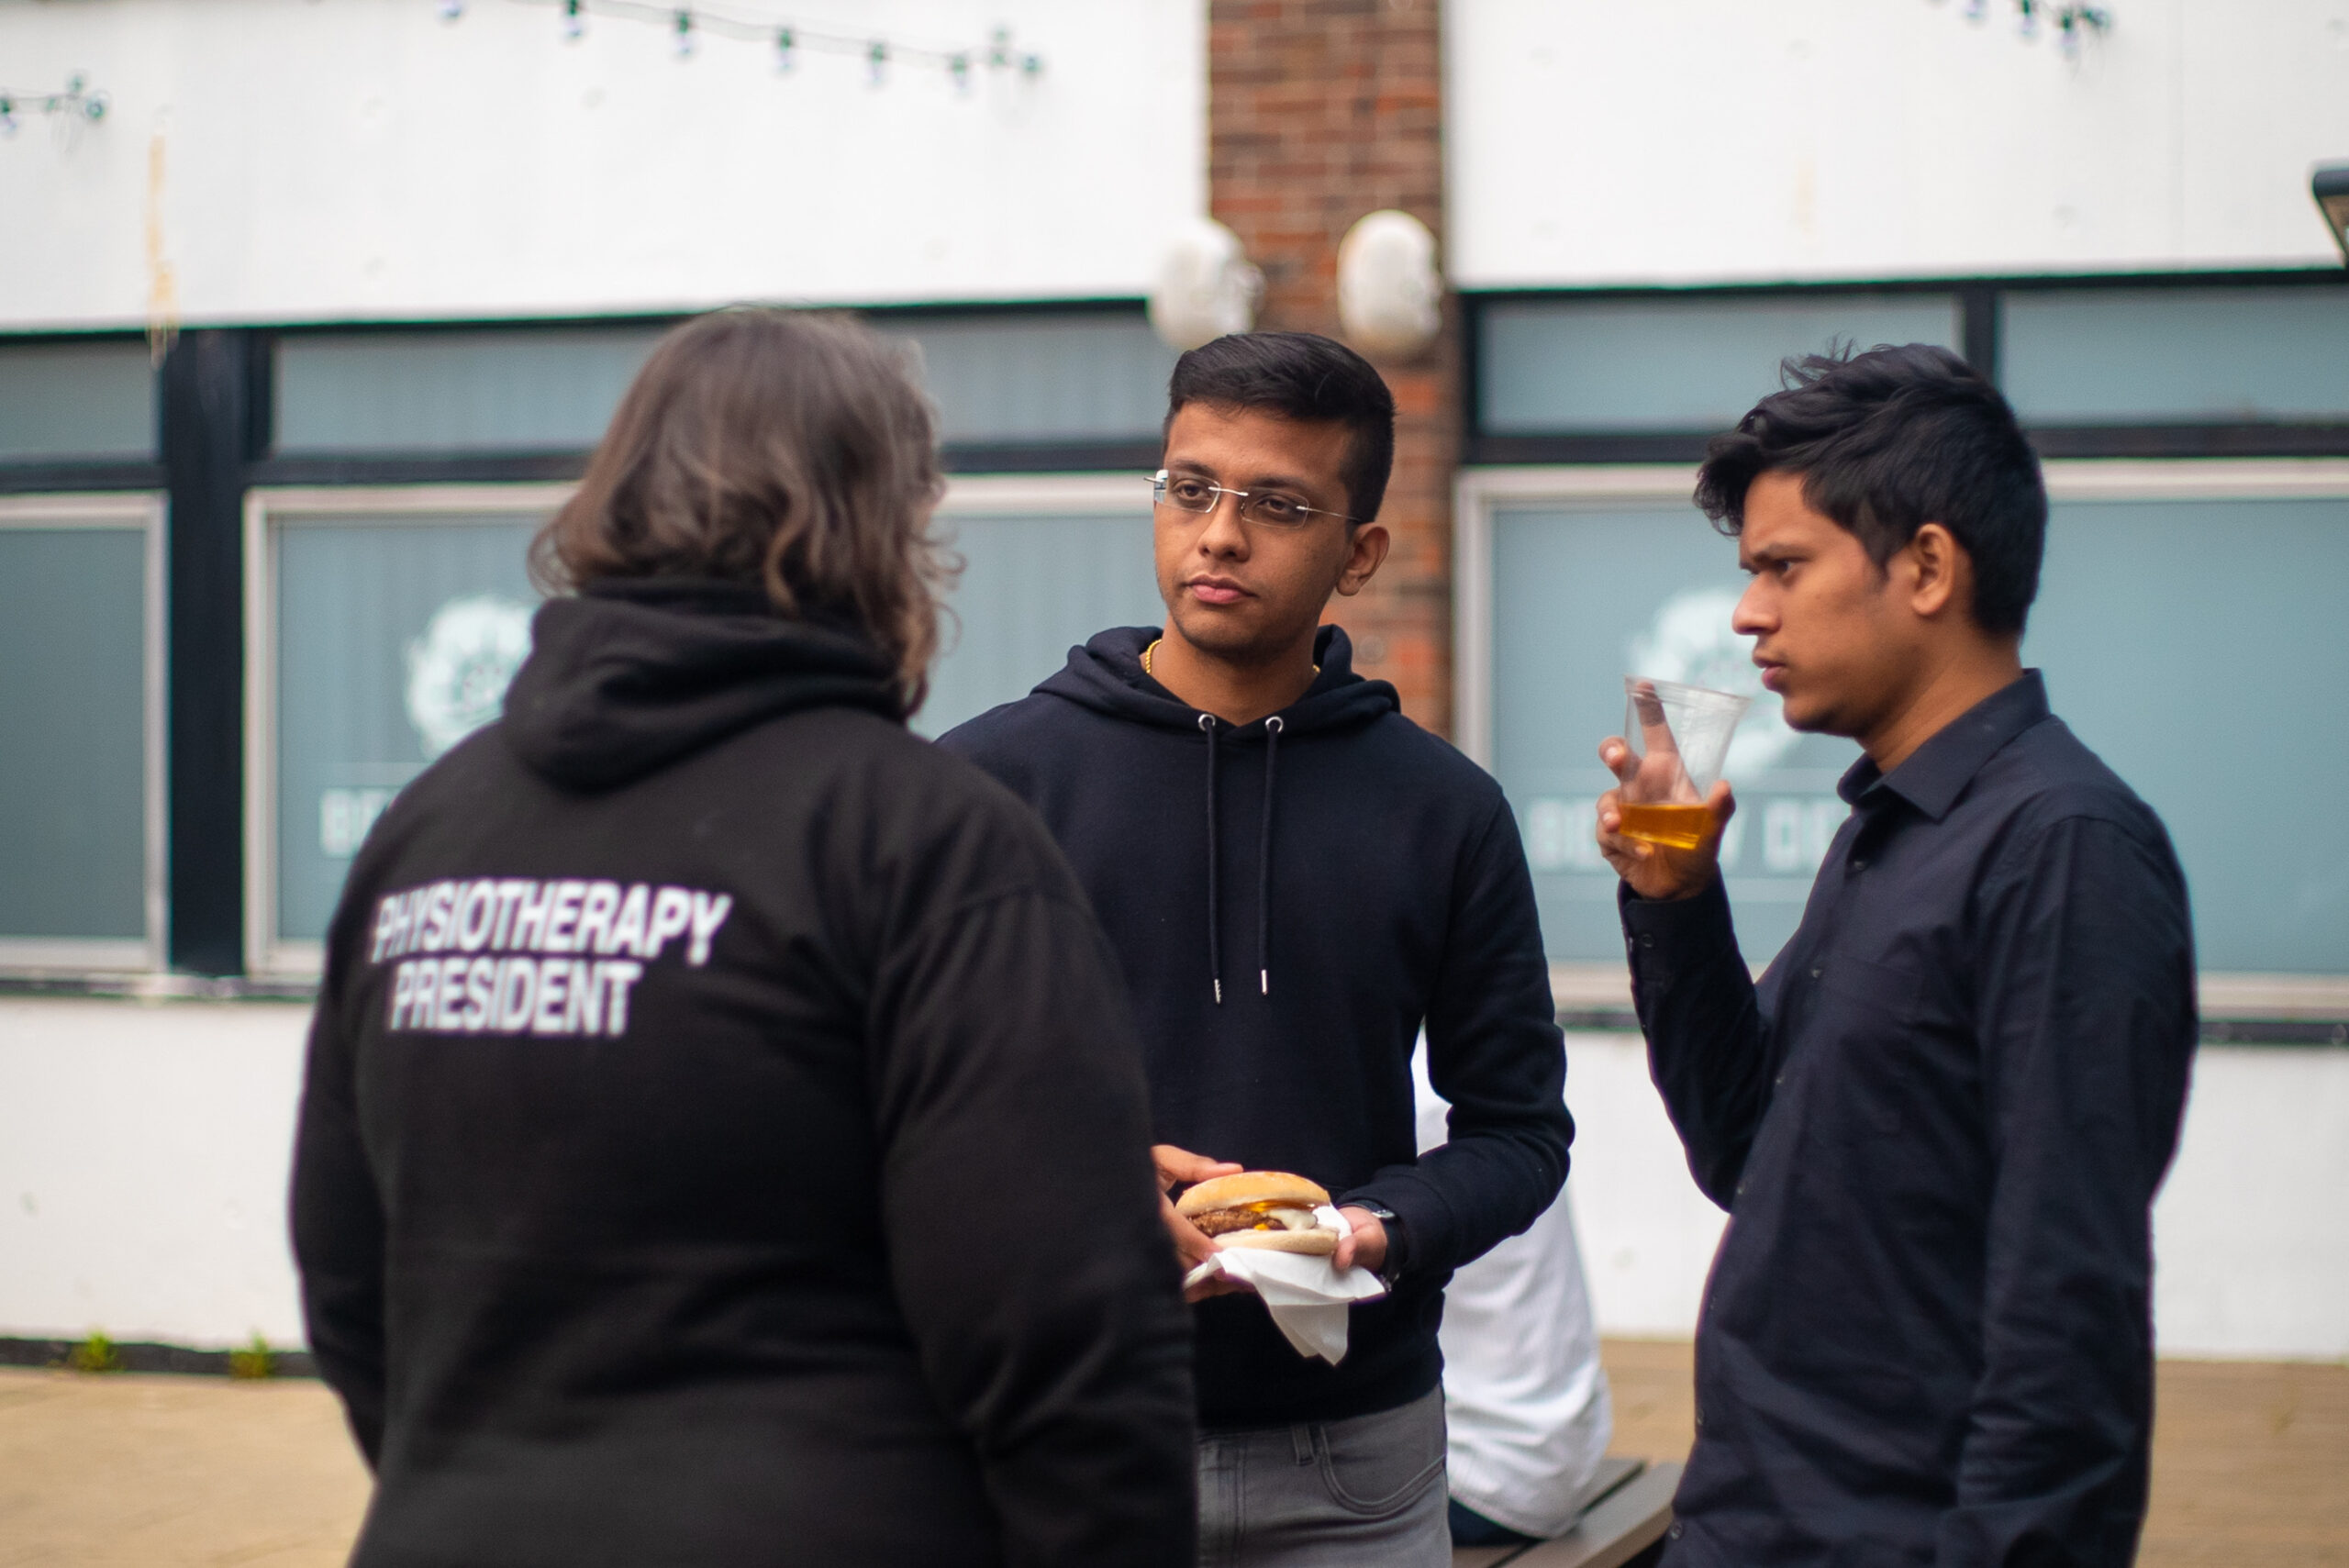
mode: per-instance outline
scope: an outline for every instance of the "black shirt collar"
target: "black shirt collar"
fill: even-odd
[[[1843,774],[1837,792],[1847,804],[1855,806],[1879,787],[1903,798],[1933,821],[1941,821],[1981,767],[2013,738],[2052,716],[2041,672],[2028,669],[2021,676],[1936,732],[1889,774],[1882,774],[1872,761],[1864,757]]]

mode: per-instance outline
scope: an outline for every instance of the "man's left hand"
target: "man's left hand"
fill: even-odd
[[[1342,1273],[1356,1266],[1376,1273],[1385,1266],[1388,1247],[1387,1236],[1383,1222],[1362,1207],[1346,1207],[1339,1211],[1352,1226],[1351,1234],[1341,1240],[1331,1260],[1333,1267]]]

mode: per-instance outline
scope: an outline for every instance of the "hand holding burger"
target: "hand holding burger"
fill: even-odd
[[[1174,1207],[1219,1249],[1252,1248],[1327,1256],[1334,1255],[1340,1240],[1337,1230],[1324,1228],[1314,1211],[1330,1202],[1328,1190],[1303,1177],[1283,1172],[1243,1172],[1201,1181],[1188,1188]]]
[[[1303,1178],[1282,1173],[1249,1173],[1231,1162],[1215,1162],[1175,1146],[1161,1144],[1152,1149],[1163,1192],[1188,1184],[1180,1205],[1163,1198],[1163,1217],[1174,1242],[1180,1265],[1186,1274],[1234,1236],[1246,1235],[1260,1239],[1238,1244],[1264,1246],[1275,1228],[1290,1234],[1297,1229],[1289,1221],[1265,1218],[1266,1210],[1257,1210],[1245,1225],[1219,1226],[1223,1235],[1210,1237],[1193,1218],[1262,1203],[1279,1209],[1305,1208],[1308,1224],[1311,1207],[1330,1201],[1326,1190]],[[1350,1206],[1341,1210],[1353,1229],[1343,1239],[1321,1231],[1324,1241],[1334,1241],[1334,1250],[1324,1248],[1333,1266],[1341,1272],[1357,1266],[1376,1272],[1387,1262],[1388,1236],[1380,1219],[1366,1209]],[[1195,1302],[1211,1296],[1244,1291],[1250,1288],[1219,1274],[1186,1290],[1186,1299]],[[1247,1187],[1215,1187],[1218,1181],[1266,1178],[1298,1185],[1282,1193],[1249,1196]],[[1281,1250],[1313,1251],[1314,1242],[1275,1241]]]

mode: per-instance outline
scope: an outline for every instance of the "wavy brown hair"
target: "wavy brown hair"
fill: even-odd
[[[942,492],[934,416],[908,353],[846,317],[748,307],[717,311],[685,323],[662,338],[628,390],[575,494],[540,530],[529,551],[532,575],[549,592],[573,590],[602,579],[684,575],[759,584],[782,614],[852,620],[895,663],[907,713],[920,706],[938,645],[941,600],[954,564],[930,533],[930,514]]]

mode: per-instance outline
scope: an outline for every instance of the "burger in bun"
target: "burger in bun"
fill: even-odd
[[[1176,1202],[1176,1210],[1222,1248],[1253,1248],[1319,1255],[1333,1254],[1340,1238],[1337,1230],[1322,1226],[1314,1210],[1330,1203],[1330,1195],[1321,1185],[1296,1174],[1278,1172],[1246,1172],[1203,1181],[1189,1187]]]

